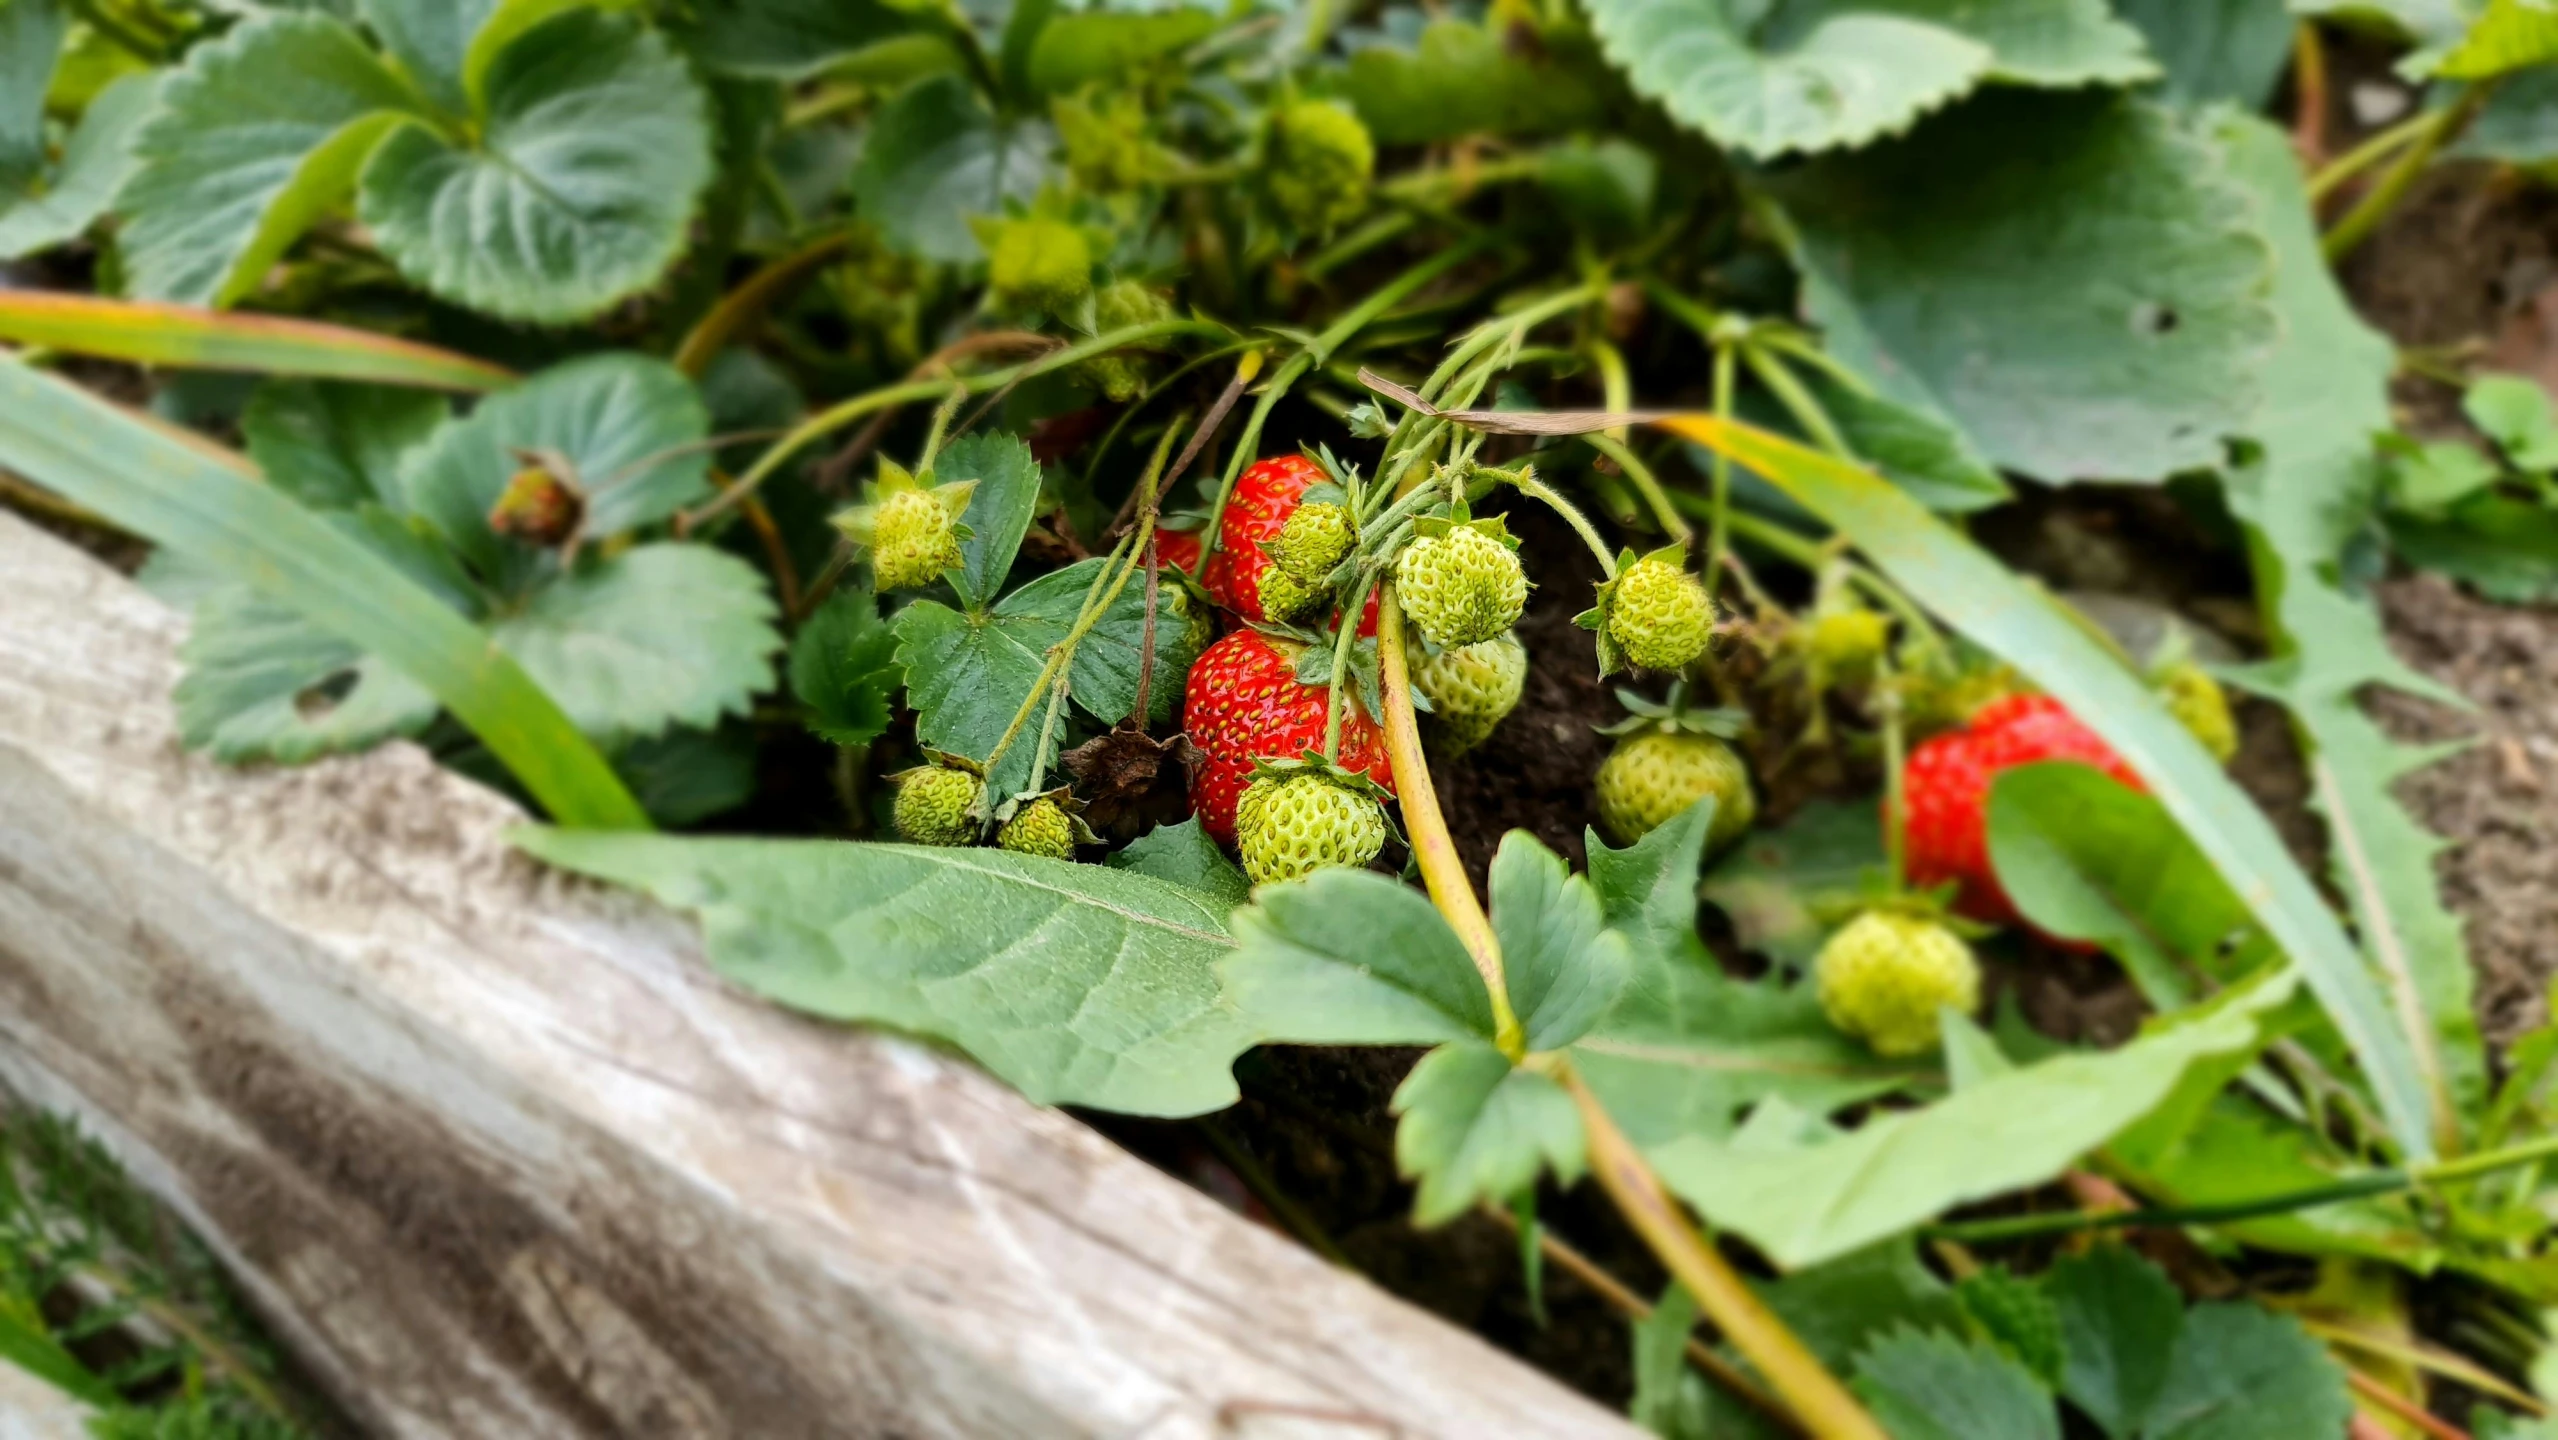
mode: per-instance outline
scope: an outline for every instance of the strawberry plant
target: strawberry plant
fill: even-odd
[[[2558,129],[2558,34],[2533,7],[2236,3],[1607,0],[1467,7],[511,3],[0,0],[0,500],[120,555],[191,622],[172,701],[185,742],[227,763],[296,764],[407,739],[538,809],[522,849],[697,915],[712,965],[778,1005],[946,1043],[1038,1101],[1156,1120],[1216,1151],[1216,1174],[1329,1255],[1335,1226],[1396,1237],[1381,1278],[1429,1270],[1442,1235],[1509,1226],[1528,1326],[1484,1330],[1561,1368],[1660,1434],[1930,1437],[2532,1434],[2555,1402],[2550,965],[2494,958],[2465,921],[2481,888],[2396,782],[2441,758],[2384,717],[2467,694],[2394,650],[2387,587],[2422,572],[2542,643],[2558,580],[2550,371],[2500,292],[2495,333],[2448,337],[2389,308],[2441,196],[2526,214]],[[1395,1081],[1364,1101],[1289,1082],[1298,1046]]]

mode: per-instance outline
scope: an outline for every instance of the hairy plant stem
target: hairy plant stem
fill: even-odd
[[[1039,673],[1011,721],[983,763],[989,778],[1049,689],[1056,684],[1086,632],[1114,600],[1128,577],[1128,568],[1119,565],[1134,547],[1124,538],[1105,560],[1089,587],[1077,617],[1066,636],[1049,649]]]
[[[1555,1072],[1579,1107],[1587,1139],[1589,1166],[1622,1213],[1723,1334],[1754,1366],[1789,1407],[1805,1431],[1821,1440],[1887,1440],[1884,1430],[1694,1227],[1640,1153],[1568,1063]]]
[[[1337,613],[1327,704],[1326,728],[1322,753],[1325,761],[1337,763],[1345,703],[1345,692],[1350,660],[1356,646],[1357,618],[1364,610],[1369,595],[1380,579],[1378,569],[1372,566],[1362,570],[1349,604]]]
[[[1398,798],[1416,862],[1432,900],[1466,948],[1488,990],[1495,1022],[1495,1044],[1515,1062],[1525,1057],[1525,1036],[1507,994],[1499,942],[1468,878],[1438,803],[1420,738],[1410,684],[1401,612],[1393,586],[1387,585],[1380,602],[1379,646],[1387,744]]]
[[[1522,493],[1542,502],[1567,521],[1598,561],[1603,575],[1612,580],[1616,574],[1616,556],[1584,515],[1566,498],[1525,468],[1510,477],[1510,483]]]
[[[1685,517],[1680,514],[1654,472],[1627,444],[1610,433],[1602,432],[1584,438],[1618,467],[1635,487],[1653,513],[1656,520],[1676,543],[1685,546],[1693,542],[1695,530]]]

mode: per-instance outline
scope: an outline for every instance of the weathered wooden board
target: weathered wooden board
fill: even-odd
[[[910,1043],[810,1024],[722,988],[682,922],[637,900],[541,873],[498,839],[517,812],[405,746],[303,769],[233,771],[179,751],[168,701],[183,620],[85,556],[0,513],[0,1081],[82,1116],[215,1242],[306,1365],[375,1433],[401,1436],[884,1437],[1632,1436],[1623,1422],[1481,1344],[1252,1226],[962,1063]]]

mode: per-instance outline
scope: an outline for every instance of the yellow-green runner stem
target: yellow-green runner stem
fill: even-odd
[[[2439,119],[2440,111],[2421,109],[2396,124],[2369,137],[2344,155],[2328,163],[2307,180],[2305,193],[2313,206],[2373,165],[2388,158],[2419,138]]]
[[[1694,535],[1693,527],[1678,511],[1652,469],[1630,447],[1611,433],[1603,432],[1585,438],[1620,469],[1643,497],[1659,523],[1674,541],[1684,546],[1692,542]]]
[[[2454,104],[2429,116],[2432,122],[2418,134],[2371,190],[2321,237],[2321,252],[2331,265],[2346,257],[2389,216],[2441,148],[2469,124],[2494,89],[2493,80],[2473,84]]]
[[[1598,561],[1603,575],[1612,579],[1616,573],[1616,556],[1586,517],[1566,498],[1531,472],[1523,470],[1512,477],[1512,484],[1523,493],[1546,504],[1568,522]]]
[[[1713,457],[1710,471],[1709,548],[1703,583],[1710,598],[1718,594],[1721,573],[1729,559],[1732,509],[1731,504],[1732,460],[1719,450]],[[1716,346],[1713,351],[1712,376],[1714,413],[1718,420],[1729,422],[1733,415],[1737,377],[1737,361],[1730,346]]]
[[[1589,1167],[1618,1208],[1726,1338],[1746,1357],[1792,1410],[1801,1426],[1818,1440],[1889,1440],[1878,1424],[1693,1226],[1642,1156],[1569,1064],[1558,1067],[1558,1076],[1579,1106],[1587,1138]]]
[[[1410,684],[1401,612],[1393,586],[1383,588],[1378,635],[1387,745],[1398,799],[1416,862],[1432,900],[1466,948],[1486,986],[1494,1017],[1496,1046],[1515,1061],[1525,1057],[1525,1037],[1507,994],[1499,941],[1465,871],[1440,808],[1421,743]]]

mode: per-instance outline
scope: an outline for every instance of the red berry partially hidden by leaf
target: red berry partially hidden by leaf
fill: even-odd
[[[1320,465],[1302,455],[1282,455],[1260,460],[1238,477],[1219,525],[1220,549],[1210,558],[1201,580],[1214,602],[1249,622],[1268,623],[1290,617],[1269,615],[1261,600],[1262,578],[1276,566],[1261,544],[1276,541],[1308,488],[1328,478]],[[1377,599],[1372,593],[1363,615],[1359,635],[1374,635],[1377,621]]]
[[[1982,707],[1965,728],[1937,735],[1914,748],[1904,769],[1907,804],[1906,861],[1909,881],[1920,888],[1954,881],[1961,887],[1954,908],[1971,919],[2012,924],[2020,918],[1993,872],[1987,848],[1985,805],[1997,774],[2020,765],[2046,761],[2075,761],[2092,765],[2137,791],[2143,788],[2139,779],[2102,739],[2048,695],[2011,695]]]
[[[1297,681],[1292,650],[1255,631],[1240,630],[1212,644],[1191,669],[1186,687],[1185,718],[1190,739],[1208,758],[1193,780],[1192,805],[1208,832],[1222,842],[1234,840],[1236,806],[1251,778],[1255,758],[1292,759],[1323,746],[1329,690]],[[1350,696],[1346,698],[1338,760],[1344,769],[1363,772],[1391,791],[1393,782],[1383,731]]]
[[[1202,534],[1197,531],[1176,531],[1157,529],[1156,536],[1158,567],[1175,569],[1195,574],[1202,551]]]

